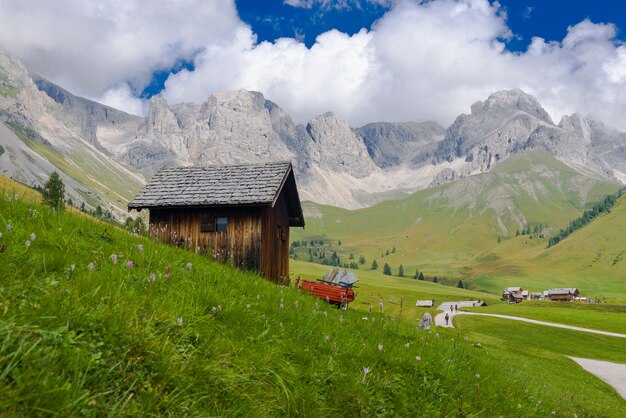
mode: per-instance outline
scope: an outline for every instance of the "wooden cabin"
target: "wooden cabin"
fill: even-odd
[[[291,163],[287,162],[273,163],[219,166],[166,168],[157,172],[129,205],[129,209],[149,209],[149,228],[151,236],[177,246],[187,247],[220,261],[230,261],[233,266],[258,271],[266,277],[281,283],[288,283],[289,267],[289,227],[304,227],[304,219]]]
[[[579,290],[576,288],[557,288],[553,289],[547,290],[548,294],[547,299],[553,301],[572,301],[576,298],[580,296]]]
[[[523,294],[525,291],[520,287],[508,287],[503,290],[501,297],[501,300],[505,301],[518,303],[525,299]]]

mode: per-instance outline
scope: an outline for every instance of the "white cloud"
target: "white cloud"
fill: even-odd
[[[527,51],[516,53],[507,52],[502,39],[512,36],[499,3],[485,0],[435,0],[427,2],[400,0],[369,30],[363,30],[351,36],[334,30],[321,34],[310,49],[293,37],[259,43],[250,28],[239,20],[232,0],[215,1],[185,0],[172,7],[171,2],[141,0],[94,3],[84,3],[77,0],[32,1],[0,0],[0,45],[25,61],[29,68],[80,94],[103,99],[130,109],[140,109],[126,83],[142,88],[154,70],[171,66],[181,59],[193,59],[195,69],[182,71],[169,77],[163,95],[170,103],[185,101],[204,101],[211,93],[242,88],[261,91],[302,123],[324,111],[335,111],[356,126],[372,121],[435,120],[447,126],[460,112],[468,112],[472,103],[499,89],[521,88],[537,96],[557,122],[563,114],[575,112],[594,115],[619,128],[626,129],[626,46],[615,41],[616,28],[610,24],[595,24],[587,20],[570,27],[564,40],[533,39]],[[329,0],[292,0],[304,4],[332,4]]]
[[[120,82],[129,82],[140,92],[149,82],[154,71],[170,68],[181,60],[190,59],[203,47],[230,38],[233,30],[244,25],[239,19],[232,0],[184,0],[175,2],[164,0],[114,0],[105,2],[94,0],[0,0],[0,48],[20,58],[30,70],[43,75],[73,92],[85,96],[100,97],[110,88],[116,89]]]
[[[147,113],[147,106],[146,102],[136,97],[127,83],[123,83],[107,90],[101,97],[97,98],[97,101],[122,111],[137,115],[142,115]]]

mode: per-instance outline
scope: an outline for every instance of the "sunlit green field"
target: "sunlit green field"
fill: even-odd
[[[567,224],[603,196],[619,189],[619,184],[586,177],[541,152],[530,152],[505,161],[489,173],[466,178],[434,188],[420,191],[406,198],[383,202],[368,208],[353,211],[307,203],[306,229],[292,229],[293,240],[323,239],[329,251],[336,251],[343,262],[347,262],[351,253],[356,261],[362,256],[367,260],[360,270],[369,269],[375,258],[380,268],[387,262],[396,276],[401,264],[406,275],[413,275],[417,270],[454,286],[460,278],[470,289],[487,291],[498,294],[507,286],[519,286],[536,292],[555,287],[578,287],[584,296],[602,299],[617,303],[626,303],[626,242],[623,238],[626,215],[626,198],[622,197],[610,212],[602,215],[552,248],[546,249],[549,235]],[[542,238],[536,233],[516,236],[521,220],[533,229],[537,227],[547,236]],[[298,254],[298,260],[310,260],[304,248]]]
[[[553,410],[564,416],[618,416],[626,402],[599,380],[559,358],[547,359],[542,355],[512,350],[462,330],[418,331],[414,322],[398,319],[399,306],[392,303],[392,296],[409,299],[422,298],[472,298],[482,294],[436,284],[363,273],[356,308],[344,312],[289,288],[273,284],[256,275],[213,262],[193,252],[160,244],[69,211],[55,212],[27,197],[33,192],[4,180],[0,200],[0,379],[0,409],[5,416],[55,415],[60,416],[139,415],[210,416],[381,416],[548,416]],[[378,305],[378,296],[384,297],[383,313],[364,314],[366,296]],[[319,266],[293,263],[292,269],[308,277],[317,277]],[[403,304],[402,318],[416,314],[405,312]],[[574,397],[564,405],[563,396]]]

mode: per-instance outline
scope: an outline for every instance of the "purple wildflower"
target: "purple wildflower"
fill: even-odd
[[[30,248],[31,242],[30,240],[26,240],[25,244],[28,249],[29,246]]]
[[[88,265],[88,269],[91,271],[92,269],[93,271],[95,267],[93,263],[89,263]]]
[[[139,252],[143,251],[143,245],[141,244],[140,243],[137,247]]]
[[[327,341],[329,341],[329,337],[327,334],[325,337],[325,341],[329,342]]]
[[[9,224],[7,224],[7,229],[8,231],[12,231],[13,230],[13,226]]]
[[[30,234],[30,241],[34,241],[36,237],[35,233],[34,232]]]
[[[187,262],[186,267],[189,271],[191,271],[193,267],[192,264],[193,263],[188,263]]]
[[[154,273],[150,274],[150,275],[148,279],[148,281],[152,283],[155,282],[156,278]]]
[[[117,262],[117,256],[116,254],[112,254],[110,257],[111,260],[113,264],[116,264]]]
[[[369,374],[371,371],[372,370],[368,367],[363,367],[363,383],[365,383],[367,374]]]
[[[416,361],[420,361],[421,359],[421,357],[419,356],[417,356],[415,357]]]
[[[2,232],[0,232],[0,239],[2,236]]]
[[[134,265],[133,261],[129,260],[128,260],[126,264],[128,268],[133,268],[134,266]]]

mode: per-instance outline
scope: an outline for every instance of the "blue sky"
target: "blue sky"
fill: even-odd
[[[330,29],[337,29],[345,33],[354,34],[364,27],[370,29],[373,23],[389,10],[391,5],[365,1],[357,2],[348,2],[347,6],[338,8],[315,3],[310,7],[295,7],[282,0],[236,0],[237,9],[242,20],[251,26],[258,37],[259,41],[273,41],[281,37],[303,37],[303,42],[310,48],[318,35]],[[525,51],[534,35],[549,40],[559,41],[564,38],[567,32],[567,28],[587,18],[596,23],[613,22],[620,31],[617,37],[624,39],[623,32],[626,27],[626,1],[618,0],[498,0],[506,11],[508,25],[514,35],[507,43],[507,48],[512,51]]]
[[[391,8],[392,4],[384,1],[349,0],[345,2],[332,2],[328,4],[313,1],[309,6],[300,7],[294,6],[283,0],[236,0],[236,8],[241,19],[252,28],[257,37],[258,42],[273,42],[280,38],[296,38],[310,48],[319,34],[335,29],[353,35],[363,28],[368,29]],[[596,23],[612,22],[618,29],[617,39],[625,39],[623,31],[626,26],[626,1],[610,0],[596,0],[592,2],[579,0],[499,0],[506,14],[506,20],[512,33],[505,41],[507,50],[514,52],[526,51],[532,38],[538,36],[550,41],[561,41],[567,33],[567,28],[586,19]],[[155,72],[152,82],[141,93],[141,97],[148,98],[161,91],[169,74],[178,72],[182,68],[193,69],[193,63],[189,61],[182,61],[171,68]]]
[[[626,20],[626,1],[486,0],[203,0],[126,0],[120,3],[91,0],[0,0],[0,50],[18,57],[30,71],[39,73],[74,93],[141,116],[148,111],[150,97],[157,94],[171,104],[183,102],[204,102],[213,93],[238,89],[257,90],[286,110],[297,123],[304,123],[322,112],[333,111],[356,127],[374,121],[434,120],[447,127],[459,113],[468,113],[471,105],[497,90],[519,88],[537,97],[556,123],[564,115],[576,112],[590,115],[626,131]]]

